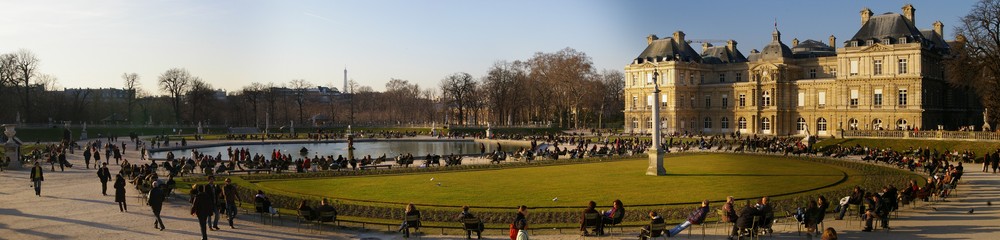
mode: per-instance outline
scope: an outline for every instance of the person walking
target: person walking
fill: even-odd
[[[98,152],[95,148],[91,148],[94,149],[93,154],[95,162],[95,164],[99,163],[100,159],[101,161],[101,155],[99,150]],[[109,163],[106,160],[105,164]]]
[[[234,225],[234,220],[236,216],[237,212],[237,207],[236,202],[241,200],[237,194],[237,189],[235,185],[231,184],[231,179],[227,178],[225,180],[225,184],[222,188],[222,192],[223,198],[225,202],[225,209],[229,226],[233,229],[237,229]]]
[[[107,190],[107,182],[110,181],[111,176],[108,168],[106,162],[103,166],[98,169],[97,174],[102,185],[102,195],[107,196],[106,192]]]
[[[121,212],[127,212],[126,193],[125,188],[126,182],[123,176],[120,173],[116,175],[116,179],[114,184],[115,192],[115,200],[118,204]]]
[[[218,199],[220,195],[221,191],[220,192],[218,185],[214,184],[215,176],[209,176],[207,184],[203,186],[205,192],[206,192],[214,198],[209,199],[214,207],[213,210],[214,221],[208,222],[212,225],[209,225],[210,230],[214,231],[219,230],[218,223],[220,217],[219,204]]]
[[[83,153],[83,154],[85,161],[86,168],[89,169],[91,157],[92,155],[90,151],[90,150],[89,146]],[[95,168],[97,168],[97,165],[95,165]]]
[[[160,185],[161,185],[159,181],[154,181],[152,185],[153,187],[149,193],[148,200],[148,204],[151,208],[154,215],[155,216],[154,227],[162,231],[166,229],[161,218],[160,215],[162,209],[162,205],[165,199],[165,196]]]
[[[203,240],[207,240],[208,239],[206,230],[209,223],[208,218],[212,215],[216,208],[214,202],[217,197],[206,191],[206,186],[198,186],[197,194],[192,201],[193,205],[191,209],[190,214],[197,217]]]
[[[41,168],[39,162],[36,161],[31,171],[30,176],[30,180],[35,191],[36,195],[40,197],[41,187],[41,182],[44,181],[42,166]]]
[[[510,236],[512,240],[528,240],[527,226],[527,222],[526,217],[528,211],[527,206],[523,205],[518,207],[517,214],[514,221],[511,225],[512,231]]]

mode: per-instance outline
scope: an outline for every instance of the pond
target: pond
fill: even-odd
[[[453,154],[480,154],[480,144],[472,141],[373,141],[371,142],[355,142],[355,157],[359,159],[367,155],[378,157],[384,154],[388,157],[394,157],[400,154],[409,153],[416,157],[426,156],[428,154],[444,155]],[[269,157],[273,150],[278,150],[283,154],[290,154],[295,158],[301,157],[300,151],[303,147],[309,150],[308,157],[332,155],[335,159],[339,154],[347,158],[347,143],[343,142],[336,143],[284,143],[262,144],[235,144],[231,145],[153,152],[151,157],[155,159],[165,159],[168,152],[173,152],[176,158],[184,156],[190,157],[192,149],[211,156],[221,154],[223,159],[228,159],[228,148],[235,150],[245,148],[249,151],[251,156],[258,153]],[[505,152],[517,150],[518,146],[501,146]],[[497,148],[496,144],[486,144],[487,153]]]

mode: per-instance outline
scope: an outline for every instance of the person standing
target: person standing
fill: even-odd
[[[97,175],[102,185],[102,195],[107,196],[106,192],[107,190],[107,182],[110,181],[111,176],[108,167],[107,169],[107,164],[103,164],[103,166],[98,169]]]
[[[225,180],[225,184],[222,188],[222,194],[225,201],[225,209],[229,225],[232,229],[236,229],[234,225],[234,220],[236,216],[237,212],[237,207],[236,202],[241,201],[238,194],[237,196],[237,189],[235,185],[231,184],[231,179],[227,178]]]
[[[126,194],[125,188],[126,182],[123,176],[120,173],[116,175],[116,179],[114,184],[115,192],[115,200],[118,204],[121,212],[127,212]]]
[[[35,191],[36,195],[40,197],[41,187],[41,182],[44,181],[42,166],[41,168],[39,162],[36,161],[31,171],[30,176],[30,180],[33,184],[32,185]]]
[[[154,227],[162,231],[166,229],[161,218],[160,215],[162,209],[162,205],[165,199],[165,195],[161,188],[161,185],[159,181],[154,181],[151,189],[148,196],[148,203],[152,210],[155,217]]]
[[[215,177],[209,175],[207,184],[203,186],[205,192],[207,192],[213,198],[206,200],[211,202],[213,207],[213,211],[214,221],[208,222],[212,225],[208,225],[212,231],[219,230],[218,226],[218,222],[220,217],[219,204],[218,200],[220,192],[218,186],[214,183]]]
[[[89,169],[91,156],[90,148],[88,147],[83,153],[83,154],[85,161],[86,168]],[[95,165],[95,168],[97,168],[97,165]]]
[[[198,186],[197,195],[193,197],[192,206],[190,214],[198,218],[200,228],[203,240],[208,240],[206,229],[209,223],[208,218],[212,215],[216,208],[215,204],[214,204],[216,196],[211,194],[206,190],[206,186]]]
[[[99,163],[99,162],[101,159],[100,151],[98,151],[94,148],[90,148],[93,149],[94,149],[93,154],[95,162],[95,164]],[[105,164],[109,163],[106,160]]]

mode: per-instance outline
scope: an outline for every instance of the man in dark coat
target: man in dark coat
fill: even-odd
[[[738,216],[731,233],[731,238],[735,238],[739,236],[739,229],[743,229],[752,228],[754,221],[754,217],[761,217],[760,211],[753,205],[748,202],[745,207],[740,210]]]
[[[208,220],[210,216],[214,213],[216,208],[215,201],[216,196],[208,192],[205,186],[199,186],[198,193],[193,199],[193,205],[191,211],[191,215],[196,216],[198,219],[203,240],[207,240],[208,239],[206,230],[208,226]]]
[[[116,175],[116,179],[114,184],[115,192],[115,202],[119,203],[120,212],[127,212],[126,193],[125,187],[126,185],[126,181],[122,174],[120,173]]]
[[[39,162],[35,161],[34,166],[31,171],[29,180],[33,183],[32,185],[35,191],[36,195],[40,197],[41,186],[41,182],[44,181],[43,172],[42,168],[40,166]]]
[[[110,181],[111,176],[108,168],[106,163],[104,163],[102,167],[100,167],[97,173],[97,175],[102,184],[102,195],[107,196],[106,192],[107,190],[107,182]]]
[[[225,210],[227,215],[227,219],[229,224],[232,229],[235,229],[234,222],[237,212],[237,202],[240,201],[239,195],[237,194],[237,190],[236,186],[231,183],[231,179],[225,178],[225,184],[221,188],[221,195],[225,202]]]
[[[154,227],[162,231],[165,229],[162,219],[160,217],[160,213],[162,209],[162,205],[165,199],[165,196],[161,188],[159,181],[154,181],[152,185],[153,187],[150,191],[148,197],[148,203],[151,208],[156,219],[154,222]]]
[[[91,156],[90,148],[88,147],[83,154],[85,161],[86,168],[89,169]]]

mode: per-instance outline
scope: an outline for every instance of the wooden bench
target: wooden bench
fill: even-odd
[[[368,169],[376,169],[384,167],[384,168],[391,169],[392,167],[392,165],[388,164],[382,164],[378,165],[368,165],[359,167],[363,170]]]
[[[270,169],[246,169],[244,170],[230,170],[226,172],[230,175],[231,175],[235,173],[258,173],[263,172],[270,173],[273,171]]]

